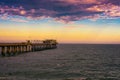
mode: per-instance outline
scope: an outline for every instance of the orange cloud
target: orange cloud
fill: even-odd
[[[26,11],[25,10],[21,10],[20,13],[21,15],[25,15],[26,13]]]

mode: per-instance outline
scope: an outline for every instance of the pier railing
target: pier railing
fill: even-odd
[[[26,41],[28,42],[14,43],[0,43],[1,51],[2,52],[0,52],[2,56],[10,56],[22,53],[36,51],[44,50],[49,49],[57,48],[57,44],[56,40],[45,40],[41,43],[37,42],[39,43],[33,43],[29,41],[31,40]]]

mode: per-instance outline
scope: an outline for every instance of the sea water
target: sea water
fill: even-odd
[[[120,80],[120,45],[116,44],[60,44],[57,49],[46,50],[42,51],[25,53],[10,57],[0,57],[0,78],[3,77],[1,78],[16,80]]]

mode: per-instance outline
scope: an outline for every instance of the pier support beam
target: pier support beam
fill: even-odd
[[[5,46],[1,47],[1,52],[2,56],[5,56],[6,52],[5,51]]]
[[[33,51],[32,50],[32,46],[31,45],[27,45],[27,52]]]
[[[13,50],[12,55],[14,55],[16,54],[16,46],[12,46],[12,52]]]
[[[12,55],[11,54],[10,46],[8,46],[6,47],[8,56]]]

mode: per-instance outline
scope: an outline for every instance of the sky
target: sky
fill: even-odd
[[[0,0],[0,42],[11,41],[16,41],[35,40],[55,39],[60,43],[97,43],[104,44],[102,43],[108,44],[106,43],[113,44],[120,44],[120,0]]]

